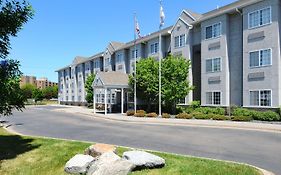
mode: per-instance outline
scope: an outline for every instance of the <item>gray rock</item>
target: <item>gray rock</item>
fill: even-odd
[[[112,152],[107,152],[103,154],[96,160],[96,161],[92,163],[87,173],[87,175],[126,175],[131,172],[134,167],[134,165],[128,161],[126,160],[121,159],[119,156]]]
[[[127,160],[134,164],[135,165],[135,169],[133,170],[139,170],[149,168],[149,169],[156,168],[160,168],[164,166],[165,166],[165,160],[162,158],[158,156],[142,151],[126,151],[128,152],[124,152],[122,157]]]
[[[90,163],[94,161],[95,159],[91,156],[87,155],[77,154],[67,162],[64,168],[65,172],[71,174],[85,174]]]

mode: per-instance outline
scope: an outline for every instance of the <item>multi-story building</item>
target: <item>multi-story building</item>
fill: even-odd
[[[133,73],[134,63],[134,58],[141,59],[152,57],[158,58],[160,51],[164,57],[168,54],[179,55],[191,60],[191,65],[189,77],[189,81],[195,88],[186,98],[184,102],[186,104],[194,100],[200,100],[203,106],[222,106],[226,107],[232,105],[247,107],[272,108],[278,108],[281,104],[281,63],[280,58],[281,2],[278,0],[240,0],[204,14],[198,14],[187,10],[183,10],[175,24],[158,32],[153,33],[137,40],[134,47],[135,41],[125,43],[111,42],[103,52],[88,58],[76,57],[72,64],[64,68],[58,70],[59,76],[59,93],[60,101],[65,102],[70,101],[81,102],[85,102],[85,93],[84,88],[85,80],[88,74],[103,71],[116,71],[128,74]],[[163,50],[159,51],[159,44]],[[159,35],[161,38],[161,43],[159,43]]]
[[[59,84],[54,82],[48,81],[48,79],[46,78],[40,78],[38,79],[34,76],[21,76],[20,87],[24,86],[26,84],[31,84],[40,89],[45,89],[43,88],[56,86]]]

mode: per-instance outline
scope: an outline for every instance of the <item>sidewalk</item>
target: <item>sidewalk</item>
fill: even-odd
[[[127,122],[143,124],[158,125],[171,125],[192,126],[201,127],[222,128],[239,129],[260,131],[275,132],[281,133],[281,125],[280,123],[276,124],[272,123],[249,122],[244,122],[222,121],[205,120],[201,120],[189,119],[191,120],[183,119],[173,119],[151,118],[140,118],[118,114],[107,114],[106,116],[103,114],[94,114],[92,109],[84,108],[86,107],[69,106],[55,105],[51,105],[54,106],[64,107],[65,108],[54,109],[54,111],[61,112],[63,112],[75,114],[81,114],[90,117],[115,121],[123,122]]]

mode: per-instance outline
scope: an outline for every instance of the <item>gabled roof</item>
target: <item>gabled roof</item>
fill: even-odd
[[[196,13],[188,9],[184,9],[183,12],[185,13],[192,18],[193,18],[194,21],[199,20],[202,16],[202,14]]]
[[[87,60],[87,58],[86,57],[76,56],[72,63],[74,65],[80,64],[81,63]]]
[[[118,88],[122,87],[124,88],[128,88],[129,78],[127,74],[122,72],[116,72],[110,71],[112,72],[98,72],[94,81],[92,85],[94,87],[107,87]]]

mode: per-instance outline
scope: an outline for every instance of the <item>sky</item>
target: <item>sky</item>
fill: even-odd
[[[21,71],[26,75],[33,75],[39,78],[46,77],[50,80],[56,82],[58,81],[56,70],[72,63],[73,59],[77,56],[83,56],[88,57],[100,52],[104,51],[110,41],[128,42],[134,39],[134,13],[136,13],[142,35],[146,35],[153,32],[157,31],[159,27],[159,0],[74,0],[28,0],[35,11],[35,15],[23,28],[19,33],[17,37],[11,39],[11,50],[10,58],[19,60],[21,64]],[[235,1],[236,0],[163,0],[163,6],[165,14],[165,23],[164,27],[173,26],[183,9],[188,9],[197,13],[204,13]]]

